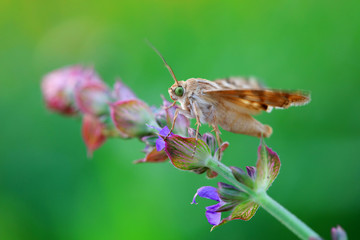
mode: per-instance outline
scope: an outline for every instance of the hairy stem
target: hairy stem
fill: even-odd
[[[251,196],[253,200],[261,206],[269,213],[287,227],[291,231],[301,239],[308,240],[310,237],[316,239],[321,239],[319,235],[293,214],[290,212],[277,202],[267,195],[265,191],[256,192],[245,185],[237,181],[234,177],[232,173],[230,168],[215,159],[210,159],[208,162],[208,167],[215,171],[226,179],[234,185],[240,189],[246,192]]]

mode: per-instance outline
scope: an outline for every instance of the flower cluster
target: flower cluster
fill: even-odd
[[[82,131],[83,139],[90,154],[104,143],[108,137],[133,138],[139,138],[146,145],[144,151],[146,155],[143,159],[137,160],[136,163],[145,162],[162,162],[169,158],[171,162],[176,168],[187,171],[191,171],[199,174],[206,173],[208,178],[215,178],[218,173],[208,165],[210,161],[220,162],[223,154],[229,143],[225,142],[218,146],[215,137],[210,133],[198,134],[196,137],[196,131],[189,127],[189,120],[181,114],[177,117],[172,133],[170,130],[177,106],[172,106],[164,97],[162,107],[158,108],[149,106],[135,95],[125,84],[118,80],[112,89],[106,84],[101,79],[92,69],[79,66],[74,66],[57,70],[44,77],[42,86],[45,102],[49,109],[65,115],[81,115],[83,119]],[[215,200],[219,204],[207,207],[206,215],[210,224],[217,226],[234,219],[249,220],[255,213],[259,205],[252,201],[248,193],[234,186],[223,183],[218,183],[218,189],[208,186],[200,188],[194,196],[193,204],[197,195]],[[277,176],[280,166],[280,161],[276,154],[268,148],[261,145],[259,149],[259,159],[256,167],[247,167],[247,174],[241,169],[234,167],[230,168],[234,178],[240,183],[255,191],[261,189],[266,190]],[[220,214],[225,211],[231,211],[229,217],[222,219]]]
[[[196,203],[197,196],[214,200],[216,204],[206,207],[205,215],[208,221],[214,228],[235,219],[250,220],[255,214],[261,203],[256,197],[260,194],[265,194],[279,173],[280,167],[280,161],[278,155],[261,141],[258,151],[258,156],[256,167],[247,166],[245,171],[237,167],[226,167],[221,161],[224,152],[230,144],[225,142],[218,145],[215,137],[210,133],[200,134],[190,127],[190,121],[180,113],[172,127],[177,106],[172,104],[163,98],[163,102],[161,108],[151,107],[139,98],[122,81],[117,80],[112,88],[107,85],[92,68],[88,68],[81,66],[70,66],[52,72],[46,75],[42,82],[42,92],[47,107],[53,111],[68,116],[82,116],[82,136],[88,151],[89,156],[104,143],[109,137],[128,138],[137,138],[145,144],[144,152],[146,156],[134,163],[151,162],[162,162],[169,159],[176,168],[187,171],[191,171],[199,174],[206,173],[207,178],[215,178],[219,172],[232,183],[230,184],[219,182],[217,188],[210,186],[205,186],[198,189],[191,203]],[[332,235],[334,240],[347,240],[346,234],[341,227],[332,228]],[[312,231],[306,235],[313,239],[321,239]],[[224,212],[228,212],[228,216],[224,218],[220,215]]]
[[[60,114],[68,116],[82,116],[82,136],[86,146],[90,155],[104,143],[106,139],[111,137],[130,138],[138,138],[146,144],[144,151],[146,154],[145,158],[136,162],[154,162],[165,161],[167,157],[164,151],[156,150],[154,141],[157,137],[157,133],[155,129],[159,129],[169,125],[173,118],[176,106],[171,107],[169,102],[163,99],[163,106],[159,108],[151,107],[137,97],[132,90],[121,81],[117,80],[112,88],[108,86],[92,68],[87,68],[83,66],[70,66],[53,71],[43,78],[42,85],[43,97],[47,107],[51,110]],[[174,132],[182,134],[188,130],[190,120],[180,115],[175,123]]]
[[[195,200],[197,196],[217,201],[218,203],[212,206],[206,207],[206,216],[209,223],[214,226],[212,229],[229,221],[237,219],[246,220],[250,220],[254,215],[259,207],[259,206],[251,197],[248,192],[235,186],[220,182],[217,188],[209,186],[202,187],[197,190],[192,203],[196,203]],[[278,155],[269,148],[263,144],[260,144],[258,152],[258,159],[256,167],[246,167],[246,171],[236,167],[230,167],[232,174],[237,181],[248,189],[255,192],[264,190],[265,191],[269,188],[279,173],[280,165],[280,161]],[[230,212],[229,216],[221,220],[221,212]]]

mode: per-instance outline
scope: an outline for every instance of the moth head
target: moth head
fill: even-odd
[[[186,91],[185,86],[185,81],[178,81],[174,83],[168,90],[170,97],[172,100],[176,101],[180,99],[184,96]]]

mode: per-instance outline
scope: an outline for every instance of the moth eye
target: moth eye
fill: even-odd
[[[175,90],[175,94],[180,97],[183,96],[184,92],[184,91],[183,87],[177,87]]]

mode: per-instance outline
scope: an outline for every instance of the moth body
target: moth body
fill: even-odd
[[[262,111],[270,112],[274,108],[287,108],[291,106],[297,106],[307,104],[310,100],[310,95],[302,91],[287,91],[267,89],[254,78],[234,77],[212,81],[200,78],[191,78],[185,81],[178,81],[173,71],[158,50],[150,44],[150,45],[159,55],[172,76],[175,82],[168,90],[170,96],[174,103],[170,106],[174,106],[176,102],[180,103],[180,107],[175,112],[172,127],[170,131],[172,131],[177,117],[179,113],[189,118],[195,118],[197,126],[196,133],[196,140],[198,139],[199,127],[202,123],[207,123],[214,128],[219,148],[221,143],[219,126],[228,131],[235,133],[244,134],[257,137],[269,137],[272,133],[272,128],[261,123],[252,117]],[[196,144],[193,153],[194,154],[196,150]]]
[[[233,78],[223,79],[212,81],[199,78],[191,78],[185,81],[178,81],[169,88],[169,96],[175,101],[179,102],[181,106],[180,113],[189,118],[197,118],[202,123],[207,123],[217,129],[217,126],[221,126],[224,130],[236,133],[249,135],[257,137],[268,137],[272,134],[272,129],[269,125],[264,125],[250,116],[258,113],[262,110],[269,110],[267,105],[244,99],[235,99],[228,96],[221,96],[213,95],[214,92],[224,90],[244,90],[249,89],[256,90],[263,89],[262,85],[253,78],[246,79],[238,77]],[[184,89],[182,97],[175,94],[175,90],[180,87]]]

